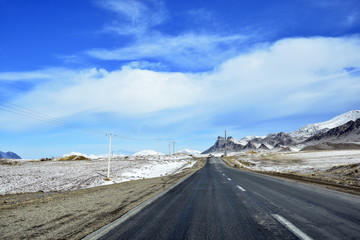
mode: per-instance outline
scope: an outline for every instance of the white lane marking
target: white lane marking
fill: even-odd
[[[225,176],[224,172],[222,175]]]
[[[232,180],[230,178],[226,178],[230,181]]]
[[[240,190],[245,192],[246,190],[240,186],[238,185],[237,184],[237,188],[241,189]]]
[[[277,214],[271,214],[272,216],[284,226],[298,237],[303,240],[312,240],[312,238],[311,238],[306,234],[299,229],[290,222],[281,216]]]

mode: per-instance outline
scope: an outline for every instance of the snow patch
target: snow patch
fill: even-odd
[[[177,153],[189,155],[200,155],[201,153],[200,151],[187,149],[184,149],[177,152]]]

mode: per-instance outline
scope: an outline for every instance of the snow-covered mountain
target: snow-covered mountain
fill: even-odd
[[[325,132],[330,129],[338,127],[350,121],[354,121],[360,118],[360,110],[353,110],[337,116],[327,121],[313,124],[306,125],[298,130],[293,132],[289,133],[292,137],[305,137],[307,138],[321,132]]]
[[[352,120],[342,125],[332,128],[325,132],[320,132],[308,138],[304,143],[310,144],[328,142],[344,143],[345,142],[360,142],[360,118],[354,121]]]
[[[225,148],[229,151],[238,152],[236,151],[258,150],[265,151],[269,150],[276,151],[281,151],[290,149],[292,150],[299,149],[326,142],[341,143],[360,142],[360,110],[353,110],[337,116],[327,121],[308,125],[305,126],[296,131],[287,133],[283,132],[269,134],[264,137],[250,136],[237,140],[231,137],[227,138],[227,142],[223,137],[218,137],[218,138],[214,145],[204,152],[202,153],[223,152]]]
[[[0,150],[0,158],[13,159],[21,159],[21,157],[15,153],[13,152],[1,152]]]
[[[132,155],[135,156],[142,156],[157,155],[164,155],[163,153],[154,151],[155,150],[145,150],[138,152]]]
[[[200,151],[187,149],[184,149],[177,152],[177,153],[189,155],[198,155],[202,153]]]
[[[226,142],[225,139],[226,138],[218,136],[217,140],[214,145],[205,151],[204,150],[203,154],[207,154],[207,153],[224,151],[225,150],[225,146],[228,151],[235,151],[233,152],[239,151],[245,146],[241,144],[241,141],[239,141],[232,137],[228,137]]]
[[[245,137],[244,137],[239,140],[233,140],[234,143],[237,143],[245,146],[246,145],[251,141],[254,141],[254,139],[256,143],[256,139],[261,139],[265,137],[263,136],[247,136]]]

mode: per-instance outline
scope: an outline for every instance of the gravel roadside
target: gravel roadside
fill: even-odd
[[[120,217],[130,210],[138,205],[172,186],[181,180],[203,167],[206,159],[196,159],[197,163],[191,168],[177,174],[163,177],[139,180],[69,192],[32,193],[18,194],[0,196],[0,239],[81,239],[92,232],[113,221]]]

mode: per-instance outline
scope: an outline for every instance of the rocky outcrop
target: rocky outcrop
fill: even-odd
[[[241,149],[246,150],[256,150],[257,148],[257,147],[253,141],[250,141]]]
[[[225,139],[226,138],[218,136],[217,140],[214,145],[202,153],[205,154],[215,152],[221,152],[225,151],[225,146],[227,150],[227,151],[231,151],[233,152],[240,151],[244,146],[238,142],[237,141],[236,139],[232,137],[228,137],[226,142]]]
[[[260,150],[270,150],[266,145],[262,143],[257,149]]]

